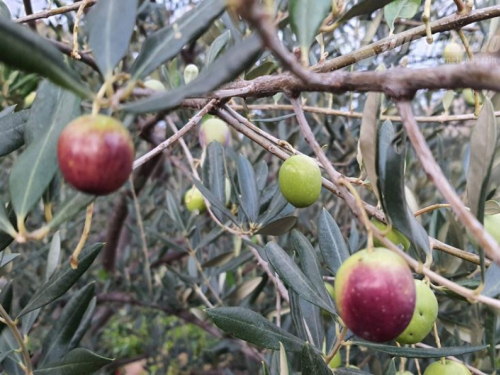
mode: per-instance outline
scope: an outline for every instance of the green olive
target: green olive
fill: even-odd
[[[192,188],[187,191],[184,197],[184,201],[188,210],[192,212],[196,210],[200,213],[204,212],[206,209],[206,207],[202,193],[194,186]]]
[[[317,163],[310,157],[303,155],[295,155],[286,160],[281,167],[279,171],[279,184],[281,192],[288,202],[298,208],[308,207],[318,200],[321,191],[322,181],[321,172]]]
[[[392,228],[390,232],[386,236],[387,239],[396,245],[401,245],[406,252],[410,247],[410,241],[400,232],[396,228]],[[370,221],[382,232],[386,232],[388,227],[387,225],[381,222],[374,218]],[[376,238],[374,238],[374,246],[379,247],[385,246]]]
[[[445,360],[443,364],[441,361],[434,362],[425,369],[424,375],[471,375],[471,373],[467,367],[460,363],[449,360]]]
[[[427,284],[419,280],[415,280],[416,300],[415,310],[411,320],[407,327],[396,339],[399,343],[408,344],[413,344],[421,342],[431,331],[438,315],[438,303],[434,294]]]

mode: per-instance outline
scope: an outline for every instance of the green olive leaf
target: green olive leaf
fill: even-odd
[[[260,315],[248,309],[240,307],[220,307],[216,308],[207,309],[207,313],[216,326],[228,333],[238,338],[260,347],[276,350],[279,350],[281,342],[286,350],[296,352],[300,352],[305,342],[297,337],[278,327]]]
[[[290,0],[289,3],[290,23],[293,31],[296,36],[300,46],[303,50],[303,53],[308,53],[309,48],[313,42],[316,35],[324,19],[326,18],[332,7],[332,0],[317,0],[313,1],[305,0]]]
[[[78,77],[68,66],[64,61],[62,53],[58,50],[48,41],[29,29],[4,18],[0,17],[0,44],[2,47],[0,50],[0,61],[15,68],[29,72],[37,73],[49,79],[56,84],[69,90],[82,97],[88,98],[92,98],[94,95],[87,87],[83,85]]]
[[[249,65],[253,64],[261,52],[262,47],[262,43],[260,39],[257,35],[253,35],[229,49],[218,59],[218,63],[211,65],[200,73],[197,78],[188,84],[177,89],[165,93],[152,95],[151,97],[144,99],[125,105],[123,109],[129,112],[138,113],[156,112],[170,109],[176,107],[187,97],[199,97],[218,88],[223,84],[230,81],[246,70]]]
[[[150,35],[143,44],[140,52],[132,67],[131,71],[132,79],[139,79],[144,77],[161,65],[176,56],[185,45],[201,36],[224,11],[226,5],[224,0],[204,0],[194,9],[186,13],[170,25]]]
[[[103,76],[109,75],[126,53],[134,29],[137,9],[138,4],[138,0],[99,0],[90,10],[86,18],[89,37],[89,45],[91,48],[97,64]]]
[[[26,128],[36,128],[31,123],[43,124],[44,129],[35,131],[36,138],[17,159],[10,174],[9,183],[13,206],[19,220],[24,219],[28,213],[41,197],[50,183],[58,168],[57,157],[57,142],[60,134],[65,126],[80,113],[80,100],[72,93],[55,86],[45,81],[43,93],[51,98],[40,111],[31,110]]]

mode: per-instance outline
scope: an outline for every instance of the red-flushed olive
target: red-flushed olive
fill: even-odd
[[[107,195],[119,189],[127,180],[131,173],[134,159],[134,145],[129,131],[117,120],[111,117],[102,115],[84,115],[73,120],[62,132],[58,141],[57,154],[59,166],[66,181],[77,190],[94,195]]]
[[[366,340],[374,342],[385,342],[395,339],[408,325],[414,313],[416,297],[415,284],[410,269],[402,257],[388,249],[379,247],[371,250],[361,250],[350,257],[342,264],[337,273],[335,281],[335,300],[341,317],[346,325],[350,329],[358,336]]]

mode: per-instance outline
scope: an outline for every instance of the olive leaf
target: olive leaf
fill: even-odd
[[[24,27],[2,17],[0,17],[0,44],[2,47],[0,50],[0,61],[15,68],[30,72],[37,73],[49,79],[56,84],[69,90],[82,97],[88,98],[92,98],[94,95],[87,87],[83,85],[78,77],[66,64],[62,53],[48,41],[32,31]]]

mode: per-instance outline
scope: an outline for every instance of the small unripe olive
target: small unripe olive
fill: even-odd
[[[317,163],[311,158],[305,155],[294,155],[286,160],[281,167],[279,171],[279,184],[281,192],[288,202],[298,208],[308,207],[314,203],[320,195],[322,183],[321,171]]]
[[[190,64],[186,66],[184,72],[184,80],[185,84],[189,84],[192,81],[198,76],[199,72],[199,70],[197,66],[193,64]]]
[[[333,358],[331,360],[328,365],[329,367],[333,369],[333,368],[337,368],[341,366],[341,362],[342,362],[340,353],[338,350],[337,352]]]
[[[396,245],[401,245],[406,252],[410,246],[410,241],[400,232],[396,228],[392,228],[390,232],[386,236],[387,239]],[[379,230],[385,232],[387,229],[387,225],[381,222],[374,218],[372,218],[371,221]],[[379,247],[383,247],[383,245],[378,239],[374,237],[374,246]]]
[[[37,92],[33,91],[26,96],[24,100],[24,107],[26,108],[30,107],[33,103],[36,97],[36,93]]]
[[[500,245],[500,214],[497,214],[493,215],[485,215],[484,218],[484,227],[488,234],[489,233]]]
[[[200,144],[204,147],[208,146],[211,142],[216,141],[220,143],[224,146],[227,146],[229,143],[231,138],[231,134],[227,123],[217,118],[210,118],[202,123],[199,133],[199,138]]]
[[[451,42],[446,45],[446,46],[443,53],[443,56],[446,63],[458,63],[462,62],[463,58],[463,53],[464,53],[463,49],[461,45],[455,42]]]
[[[335,299],[335,289],[333,285],[329,283],[324,283],[325,287],[332,298],[333,299]]]
[[[200,213],[204,212],[207,208],[205,204],[204,198],[201,192],[195,187],[197,186],[193,186],[192,188],[187,191],[184,197],[184,201],[188,210],[192,212],[196,210]]]
[[[160,81],[153,79],[149,79],[144,82],[144,86],[147,88],[156,92],[159,92],[166,91],[166,89],[164,85]]]
[[[76,189],[94,195],[105,195],[113,192],[120,188],[128,179],[131,173],[134,159],[134,147],[130,133],[119,121],[111,117],[102,115],[86,115],[77,118],[64,128],[58,140],[57,153],[59,166],[66,181]]]
[[[427,284],[420,280],[415,280],[416,300],[415,310],[409,324],[406,328],[396,339],[399,343],[408,344],[415,344],[421,342],[431,331],[438,315],[438,303],[434,294]]]
[[[471,375],[471,373],[467,367],[460,363],[455,362],[450,360],[445,360],[443,364],[441,361],[434,362],[425,369],[424,375]]]

